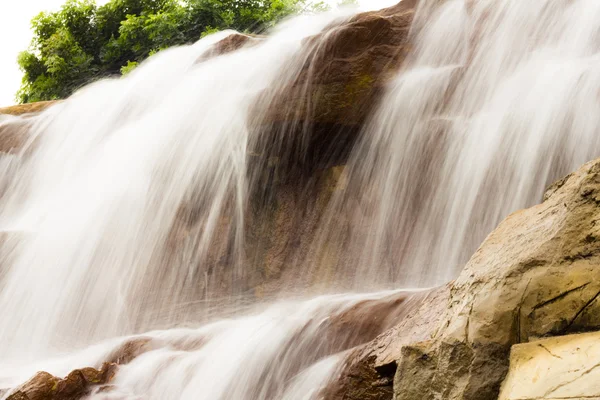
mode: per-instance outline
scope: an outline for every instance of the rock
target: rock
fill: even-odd
[[[40,372],[27,382],[16,389],[13,393],[8,396],[7,400],[73,400],[80,399],[87,395],[94,386],[104,385],[111,381],[116,372],[117,364],[104,363],[99,371],[93,368],[85,368],[72,371],[68,376],[63,379],[58,378],[46,372]]]
[[[289,84],[271,89],[261,97],[254,111],[259,117],[255,127],[264,138],[258,141],[250,151],[261,154],[267,149],[274,153],[265,154],[265,160],[274,155],[288,163],[288,167],[310,168],[316,166],[328,167],[344,162],[357,137],[360,130],[377,104],[387,84],[399,69],[409,50],[408,35],[414,14],[415,1],[404,1],[392,8],[375,12],[361,13],[340,24],[333,24],[318,35],[306,39],[303,46],[306,62],[297,77]],[[273,136],[279,136],[283,130],[286,135],[285,149],[275,148]]]
[[[254,292],[260,298],[280,288],[280,282],[297,275],[297,260],[305,260],[322,217],[343,173],[345,161],[357,137],[358,131],[375,105],[386,83],[400,66],[407,51],[406,43],[413,14],[414,2],[405,0],[399,5],[387,10],[359,14],[340,24],[330,26],[320,35],[307,39],[304,45],[310,65],[306,65],[294,83],[275,92],[273,97],[259,96],[274,99],[266,104],[258,100],[257,110],[263,117],[257,123],[259,141],[248,148],[253,164],[249,166],[250,186],[262,192],[250,194],[251,200],[246,215],[245,240],[247,257],[244,268],[233,268],[232,249],[236,237],[231,228],[231,216],[235,214],[225,210],[209,254],[203,262],[202,275],[192,277],[200,282],[195,288],[202,298],[223,298],[231,294],[235,286],[242,286],[242,292]],[[168,239],[169,257],[180,254],[181,247],[192,241],[202,221],[197,210],[202,204],[183,204]],[[13,152],[20,150],[26,132],[11,123],[0,135],[0,151]],[[231,35],[215,45],[215,52],[219,54],[258,42],[260,38],[239,34]],[[301,136],[288,131],[284,140],[269,141],[287,124],[299,125],[308,136],[307,149],[299,149]],[[315,274],[304,274],[299,279],[323,278],[320,282],[325,282],[328,270],[324,267]],[[28,105],[11,108],[11,113],[22,112]],[[306,281],[294,287],[299,290],[314,283]],[[169,292],[173,289],[166,284],[155,290]],[[343,253],[343,249],[331,251],[331,259]],[[324,38],[325,44],[313,50],[316,41]],[[281,143],[287,149],[281,152],[275,143]],[[206,293],[208,287],[216,288],[217,293]],[[139,297],[147,295],[152,290],[143,290]],[[310,82],[310,91],[303,91]],[[189,202],[195,203],[192,194]]]
[[[299,119],[315,124],[332,124],[350,126],[361,125],[377,102],[377,96],[398,70],[408,51],[407,43],[409,30],[414,16],[414,1],[403,1],[396,7],[385,10],[358,14],[340,25],[333,25],[321,33],[306,40],[305,47],[310,53],[308,63],[299,76],[289,87],[285,88],[274,102],[278,107],[271,108],[269,117],[275,121]]]
[[[10,154],[16,153],[23,148],[23,147],[30,138],[29,132],[31,127],[31,121],[26,118],[17,117],[3,120],[5,121],[0,120],[0,152]]]
[[[509,372],[502,386],[499,400],[512,400],[573,399],[577,400],[590,399],[600,399],[600,332],[562,336],[514,345],[511,350]]]
[[[0,114],[11,115],[17,116],[22,115],[42,112],[46,109],[58,103],[60,101],[43,101],[39,102],[17,105],[3,108],[0,108]]]
[[[245,47],[250,47],[262,42],[263,37],[259,35],[245,34],[235,32],[216,43],[197,60],[197,64],[217,56],[229,53]]]
[[[109,364],[124,365],[129,363],[139,356],[149,351],[154,349],[151,337],[140,337],[125,342],[120,347],[116,349],[107,357],[105,362]]]
[[[468,263],[458,279],[447,286],[436,289],[424,295],[421,306],[395,327],[352,354],[339,378],[327,391],[329,399],[358,399],[357,394],[382,375],[379,371],[394,371],[393,396],[394,400],[425,399],[448,399],[477,400],[496,399],[509,366],[509,353],[512,345],[536,340],[542,337],[557,336],[600,329],[600,159],[587,164],[551,188],[542,204],[511,215],[489,236]],[[367,398],[392,399],[388,392],[380,391]],[[373,377],[366,380],[364,370],[368,370]]]

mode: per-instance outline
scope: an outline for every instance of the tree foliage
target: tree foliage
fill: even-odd
[[[247,33],[260,33],[290,14],[324,7],[307,0],[113,0],[99,8],[93,0],[68,0],[58,12],[42,12],[32,20],[33,38],[30,48],[19,55],[18,63],[24,74],[21,87],[17,95],[17,101],[24,103],[65,98],[82,86],[94,80],[111,75],[128,73],[140,62],[155,52],[168,47],[194,42],[207,33],[225,29],[232,29]]]

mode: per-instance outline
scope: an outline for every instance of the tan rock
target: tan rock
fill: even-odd
[[[485,241],[471,259],[458,279],[446,287],[434,290],[423,297],[422,306],[398,325],[352,355],[328,399],[358,399],[357,394],[372,382],[361,370],[394,372],[393,391],[395,400],[438,399],[484,400],[497,398],[502,380],[508,371],[510,347],[514,344],[528,342],[539,338],[600,329],[600,198],[600,159],[587,164],[551,188],[542,204],[509,216]],[[392,399],[388,394],[378,393],[369,398]]]
[[[43,101],[39,102],[17,105],[3,108],[0,108],[0,114],[11,115],[15,116],[36,113],[38,113],[58,103],[58,101]]]
[[[502,386],[499,400],[523,400],[592,399],[600,399],[600,332],[593,333],[561,336],[522,344],[514,345],[511,350],[509,372]]]

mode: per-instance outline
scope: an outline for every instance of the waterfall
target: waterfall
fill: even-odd
[[[335,187],[308,240],[289,261],[291,273],[278,275],[277,288],[261,299],[248,283],[257,279],[251,272],[247,226],[258,217],[248,210],[272,197],[273,166],[306,150],[302,145],[308,128],[291,116],[276,129],[266,122],[268,110],[278,106],[278,95],[302,74],[312,74],[312,61],[351,11],[299,17],[286,22],[259,43],[220,56],[206,57],[212,46],[232,32],[211,35],[192,45],[162,51],[124,78],[98,81],[35,117],[0,119],[0,128],[14,123],[27,125],[27,141],[17,154],[1,155],[0,230],[0,389],[12,389],[40,369],[62,377],[75,368],[100,365],[129,343],[140,343],[144,350],[130,362],[120,367],[110,390],[93,392],[94,399],[317,399],[351,348],[374,338],[409,310],[413,292],[452,280],[485,237],[507,214],[541,201],[546,186],[600,153],[600,113],[600,3],[595,0],[420,0],[409,37],[411,51],[366,122],[347,160],[338,166]],[[375,323],[367,315],[390,317]],[[349,314],[366,305],[368,313]]]
[[[600,2],[582,0],[570,2],[547,0],[537,2],[484,0],[476,1],[449,0],[444,2],[421,1],[412,30],[413,50],[366,129],[347,167],[350,187],[332,201],[329,221],[339,220],[341,215],[351,213],[349,227],[362,227],[344,248],[361,250],[336,265],[340,281],[349,269],[353,274],[351,286],[364,288],[365,282],[394,287],[435,286],[453,279],[486,236],[510,213],[539,203],[549,185],[600,154],[600,115],[596,112],[600,99],[600,43],[598,39]],[[316,247],[340,242],[340,233],[332,222],[324,223]]]

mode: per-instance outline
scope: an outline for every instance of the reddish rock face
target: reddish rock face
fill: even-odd
[[[413,18],[415,1],[404,1],[397,6],[384,10],[359,14],[345,21],[332,25],[316,36],[308,38],[303,44],[306,62],[297,79],[287,86],[269,88],[270,92],[259,96],[250,123],[256,134],[248,147],[250,202],[246,216],[245,238],[247,259],[244,265],[244,279],[234,277],[228,250],[234,236],[229,229],[231,212],[225,212],[206,264],[207,280],[223,291],[214,295],[218,297],[229,292],[232,282],[246,285],[245,289],[261,296],[278,291],[288,278],[297,282],[298,263],[294,260],[306,259],[321,217],[332,194],[336,189],[344,163],[358,137],[361,128],[376,105],[386,85],[399,69],[408,51],[408,34]],[[198,224],[196,204],[183,204],[169,239],[169,251],[176,255],[186,236]],[[234,49],[258,39],[241,35],[234,35],[217,44],[223,50]]]
[[[255,127],[263,136],[251,151],[264,154],[270,150],[289,164],[302,164],[309,167],[337,164],[344,161],[357,138],[359,132],[378,103],[388,82],[400,68],[409,50],[408,36],[414,14],[415,2],[408,0],[386,10],[358,14],[344,22],[331,25],[319,34],[305,40],[304,47],[306,62],[296,79],[287,86],[273,88],[260,99],[256,107],[256,114],[261,116]],[[281,148],[273,148],[276,142],[281,142]]]
[[[407,53],[407,38],[414,14],[414,7],[408,3],[403,2],[393,8],[375,12],[362,13],[355,16],[340,25],[334,25],[317,35],[306,40],[305,46],[311,50],[307,64],[297,79],[288,87],[284,88],[273,103],[279,105],[269,110],[268,119],[274,121],[287,121],[298,119],[313,123],[334,124],[353,126],[362,124],[378,101],[378,94],[383,90],[384,86],[399,68]]]

